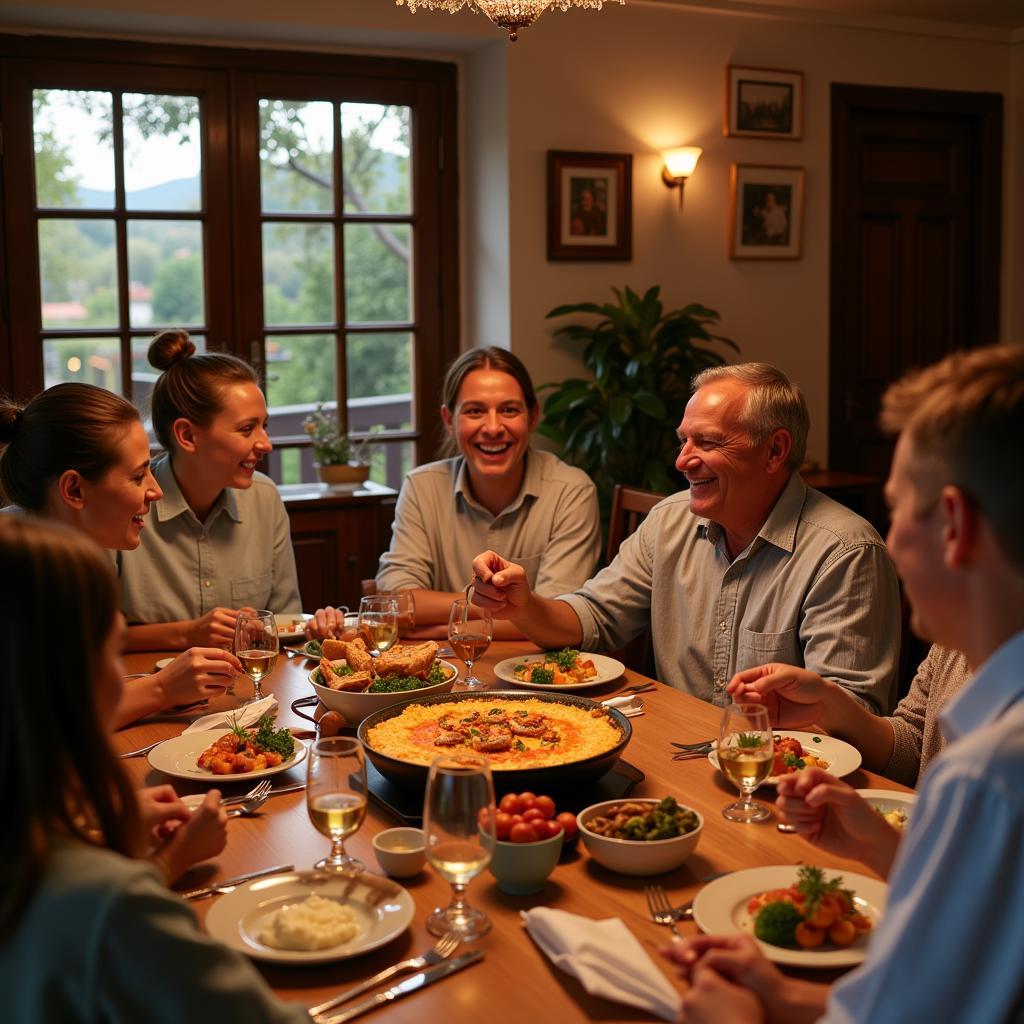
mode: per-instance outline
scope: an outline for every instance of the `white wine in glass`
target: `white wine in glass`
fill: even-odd
[[[311,745],[307,765],[307,782],[306,799],[309,818],[316,829],[332,841],[331,853],[313,866],[318,870],[332,872],[355,872],[364,870],[365,864],[345,853],[344,841],[358,830],[365,818],[367,798],[365,756],[361,740],[341,736],[319,739]]]
[[[398,639],[398,605],[394,596],[378,594],[361,597],[358,615],[358,626],[361,631],[365,630],[372,642],[370,653],[375,656],[389,649]]]
[[[767,710],[763,705],[733,702],[724,709],[716,753],[721,771],[740,790],[740,800],[724,808],[722,814],[729,820],[747,823],[762,821],[771,816],[770,807],[752,800],[752,793],[770,776],[774,761],[773,736]]]
[[[457,934],[465,940],[475,939],[490,930],[491,922],[484,912],[470,906],[465,897],[465,888],[490,862],[495,840],[494,826],[495,814],[494,792],[489,762],[486,755],[466,751],[439,755],[431,764],[426,789],[423,823],[427,859],[437,873],[451,885],[453,895],[449,906],[436,908],[427,920],[427,929],[436,935]]]
[[[466,666],[465,686],[470,689],[482,687],[484,683],[472,675],[473,664],[489,649],[493,635],[493,620],[490,612],[486,610],[478,610],[467,606],[465,599],[459,599],[453,602],[449,618],[448,633],[449,642],[455,654]]]
[[[275,667],[279,651],[279,640],[276,617],[272,612],[264,610],[239,613],[236,622],[234,644],[234,653],[241,663],[245,672],[253,682],[253,696],[248,703],[263,699],[261,682]]]

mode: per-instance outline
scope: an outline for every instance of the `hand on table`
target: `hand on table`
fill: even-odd
[[[489,610],[495,618],[510,618],[527,605],[532,594],[525,570],[519,565],[509,562],[496,552],[487,551],[474,558],[472,565],[474,576],[473,603],[481,608]]]
[[[156,674],[164,693],[167,706],[186,704],[222,693],[228,688],[234,675],[244,673],[243,667],[233,653],[217,648],[202,648],[196,647],[179,654],[171,663]]]
[[[766,707],[773,727],[781,729],[800,729],[820,722],[824,708],[824,701],[829,685],[823,678],[810,670],[780,663],[769,663],[736,673],[727,686],[727,691],[734,701],[761,704]]]
[[[227,813],[220,803],[221,795],[220,790],[213,789],[208,791],[202,804],[183,821],[154,853],[152,859],[160,867],[169,883],[173,881],[195,864],[219,854],[225,848],[227,840]]]
[[[321,609],[317,609],[312,618],[307,621],[305,627],[306,638],[312,640],[335,639],[340,637],[345,630],[345,609],[328,606]]]
[[[250,608],[233,609],[221,607],[216,607],[204,615],[194,620],[186,631],[186,639],[189,647],[220,647],[229,649],[233,646],[236,622],[239,615],[243,612],[253,612]]]

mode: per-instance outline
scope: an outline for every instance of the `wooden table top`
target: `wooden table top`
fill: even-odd
[[[521,925],[519,911],[543,904],[595,919],[620,917],[677,987],[672,969],[654,952],[671,934],[648,918],[642,887],[649,880],[615,874],[594,863],[581,846],[551,874],[545,889],[535,896],[515,897],[501,893],[488,871],[469,884],[468,899],[491,917],[492,931],[473,945],[485,951],[484,960],[454,979],[398,1002],[384,1012],[389,1022],[419,1021],[441,1016],[453,1023],[478,1024],[483,1010],[494,1020],[639,1021],[654,1019],[644,1012],[589,996],[578,982],[561,972],[536,948]],[[697,848],[685,866],[653,880],[664,884],[673,905],[694,897],[709,874],[764,865],[806,863],[867,874],[865,866],[820,852],[798,836],[778,833],[774,819],[751,826],[729,822],[719,812],[737,793],[704,759],[673,761],[669,742],[703,740],[717,735],[720,709],[659,684],[655,691],[643,694],[645,715],[631,719],[633,738],[622,756],[646,775],[633,794],[657,798],[670,794],[701,812],[706,824]],[[259,816],[230,820],[228,845],[217,860],[200,865],[178,883],[182,889],[281,863],[306,868],[326,853],[330,843],[308,822],[303,791],[271,798]],[[312,1006],[397,960],[426,950],[435,942],[423,922],[435,906],[448,904],[451,889],[428,866],[418,877],[401,881],[415,901],[416,915],[408,932],[373,953],[329,964],[299,968],[258,965],[280,998]],[[306,676],[314,664],[282,656],[263,686],[280,700],[278,725],[309,726],[289,709],[291,701],[311,692]],[[124,752],[178,734],[196,712],[183,715],[155,716],[115,734],[115,750]],[[373,870],[378,870],[370,840],[378,831],[401,824],[371,801],[363,828],[346,842],[346,848]],[[144,757],[123,761],[138,786],[171,782],[180,794],[203,791],[207,787],[170,778],[152,769]],[[474,668],[479,678],[494,683],[493,666],[503,658],[535,648],[525,643],[496,642]],[[857,788],[905,789],[889,780],[860,769],[846,779]],[[601,700],[645,678],[629,671],[623,679],[584,693]],[[149,670],[160,654],[132,654],[125,659],[128,672]],[[230,707],[249,695],[252,685],[240,677],[236,698],[219,697],[211,707]],[[273,778],[276,785],[304,780],[304,765]],[[242,792],[249,786],[227,783],[224,792]],[[194,904],[201,918],[213,900]],[[697,930],[689,921],[680,925],[685,934]],[[816,972],[803,975],[827,980],[830,975]]]

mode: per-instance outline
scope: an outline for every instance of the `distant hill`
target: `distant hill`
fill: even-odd
[[[200,193],[197,176],[185,179],[176,179],[130,193],[130,209],[164,210],[198,209]],[[101,190],[79,187],[78,192],[79,204],[86,208],[94,207],[109,208],[111,201],[111,193]]]

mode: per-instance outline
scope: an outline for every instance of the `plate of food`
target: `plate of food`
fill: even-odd
[[[275,615],[279,638],[283,642],[290,642],[305,638],[305,623],[314,616],[308,613],[289,614],[281,614]]]
[[[272,716],[266,715],[258,721],[256,728],[247,729],[240,727],[199,731],[182,734],[159,744],[147,755],[151,767],[177,778],[210,782],[255,779],[284,772],[303,761],[307,752],[305,745],[294,738],[287,728],[275,729]]]
[[[808,866],[785,865],[754,868],[732,872],[705,885],[693,902],[693,919],[704,932],[711,934],[741,933],[753,936],[766,956],[778,964],[828,968],[852,966],[864,961],[869,937],[884,913],[888,886],[881,881],[851,872],[839,872]]]
[[[376,949],[404,933],[414,918],[414,903],[409,893],[395,882],[367,873],[340,876],[316,872],[296,872],[257,879],[239,886],[221,897],[210,907],[205,920],[206,931],[220,942],[255,959],[286,964],[315,964],[350,958]]]
[[[787,730],[774,732],[775,759],[771,775],[765,780],[765,784],[774,785],[782,775],[794,773],[804,767],[820,767],[838,778],[845,776],[859,768],[862,760],[860,752],[850,744],[832,737],[813,733]],[[708,759],[716,768],[720,768],[716,750],[714,746],[708,755]]]
[[[877,789],[860,789],[856,792],[862,797],[893,827],[902,830],[906,828],[911,810],[917,798],[917,793]]]
[[[582,653],[574,648],[565,648],[559,651],[549,651],[538,654],[505,659],[497,664],[494,669],[495,675],[504,682],[531,689],[569,692],[594,687],[620,678],[626,667],[616,659],[598,654]]]

